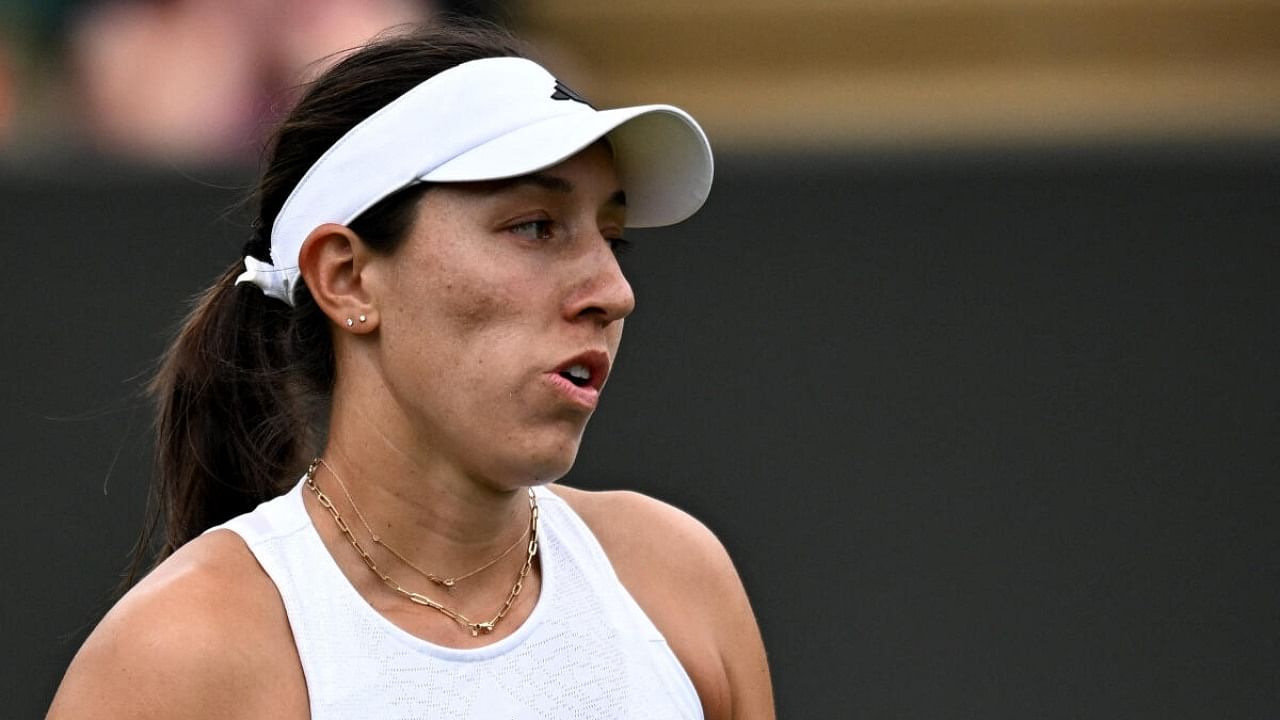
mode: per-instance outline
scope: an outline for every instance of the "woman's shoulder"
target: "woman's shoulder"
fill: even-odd
[[[773,718],[769,674],[759,629],[734,563],[720,540],[705,524],[677,507],[633,491],[585,491],[556,484],[550,488],[579,515],[599,541],[622,584],[660,630],[694,682],[708,717]]]
[[[660,569],[665,573],[685,573],[704,577],[710,574],[724,580],[737,579],[733,564],[722,543],[706,525],[688,513],[667,503],[635,491],[588,491],[556,484],[550,487],[587,524],[620,574]],[[680,552],[673,555],[671,548],[679,548]]]
[[[120,599],[89,636],[66,673],[50,711],[49,718],[89,717],[103,718],[289,716],[298,695],[287,688],[298,687],[305,717],[305,689],[283,606],[275,587],[238,535],[223,530],[198,537],[170,556]],[[297,668],[298,683],[285,683],[290,666]]]

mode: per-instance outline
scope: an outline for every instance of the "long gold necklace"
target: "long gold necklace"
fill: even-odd
[[[501,553],[479,567],[458,576],[442,577],[421,568],[388,544],[375,532],[358,507],[341,476],[322,458],[318,458],[318,462],[334,476],[352,509],[374,543],[382,547],[407,566],[433,583],[450,590],[459,582],[487,570],[512,552],[530,532],[529,527]]]
[[[474,622],[459,612],[421,594],[405,589],[387,574],[379,569],[372,558],[355,537],[350,528],[330,499],[319,488],[315,480],[315,471],[323,460],[316,458],[307,469],[305,484],[315,495],[318,501],[330,514],[341,532],[359,555],[366,566],[390,588],[415,604],[426,606],[442,613],[469,631],[474,638],[481,633],[489,634],[506,615],[522,590],[524,581],[531,570],[533,560],[538,551],[538,510],[536,496],[531,488],[528,492],[531,514],[527,555],[514,584],[501,608],[492,619],[482,622]]]

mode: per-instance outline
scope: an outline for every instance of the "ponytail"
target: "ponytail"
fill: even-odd
[[[166,531],[157,551],[161,559],[208,528],[230,519],[283,492],[316,451],[333,375],[333,352],[325,318],[303,290],[296,308],[266,297],[255,287],[233,285],[242,267],[237,261],[196,302],[148,388],[157,406],[154,497],[145,545],[161,521]]]

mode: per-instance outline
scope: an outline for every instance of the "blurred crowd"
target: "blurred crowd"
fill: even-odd
[[[271,121],[287,108],[297,87],[341,56],[342,52],[394,27],[465,15],[492,16],[494,3],[451,3],[440,0],[0,0],[0,71],[0,158],[69,147],[142,161],[233,165],[254,161],[260,155]]]

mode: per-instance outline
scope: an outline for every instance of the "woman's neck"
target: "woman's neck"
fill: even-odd
[[[374,422],[334,417],[324,454],[325,464],[317,469],[317,482],[339,509],[358,538],[367,543],[373,534],[411,564],[443,577],[461,575],[490,560],[514,543],[528,527],[530,511],[526,492],[521,488],[503,488],[466,474],[459,466],[423,443],[399,438]]]

